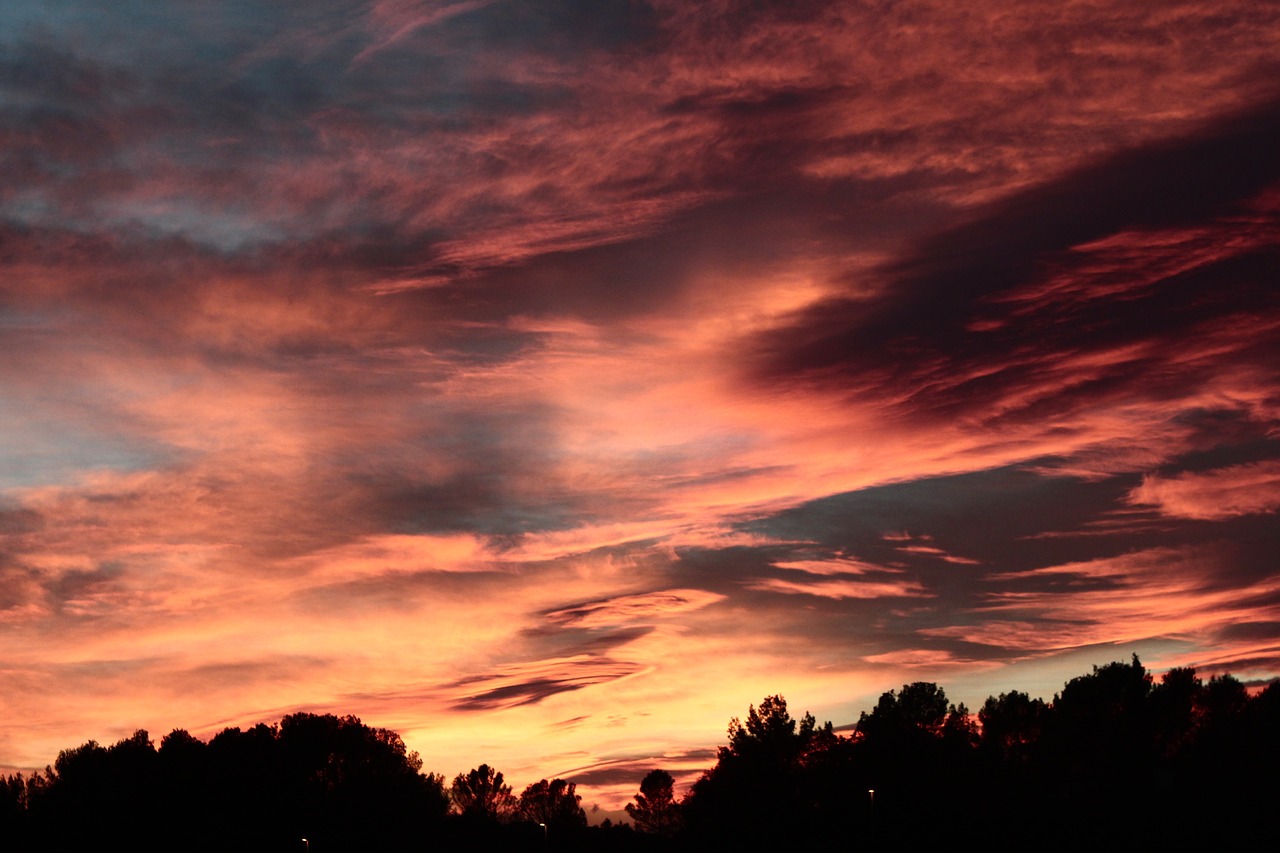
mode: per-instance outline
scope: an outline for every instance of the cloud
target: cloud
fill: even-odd
[[[883,582],[843,580],[791,580],[783,578],[766,578],[747,583],[746,588],[758,591],[797,595],[806,595],[837,599],[866,599],[931,597],[929,593],[918,582],[910,581]]]
[[[1223,565],[1231,558],[1218,546],[1207,545],[1183,549],[1157,548],[1025,572],[988,576],[988,582],[999,583],[1003,589],[986,594],[987,603],[976,610],[1014,618],[975,623],[970,629],[932,630],[935,637],[947,633],[976,643],[993,642],[1005,648],[1033,652],[1100,642],[1120,642],[1160,636],[1197,637],[1207,641],[1213,633],[1236,622],[1272,619],[1280,587],[1272,576],[1263,576],[1252,583],[1224,582]]]
[[[1036,618],[1023,621],[987,620],[971,625],[934,627],[922,629],[919,633],[923,636],[944,640],[958,640],[965,643],[1005,650],[1013,649],[1025,654],[1036,654],[1076,648],[1088,645],[1095,641],[1099,633],[1096,624],[1088,622],[1078,622],[1067,619],[1054,619],[1041,615]]]
[[[929,535],[915,536],[905,532],[894,532],[881,535],[884,541],[892,543],[904,543],[893,545],[896,551],[904,555],[916,555],[933,557],[949,563],[965,565],[977,565],[980,561],[951,554],[933,544],[933,537]]]
[[[975,565],[979,562],[972,559],[949,554],[942,549],[924,545],[912,545],[908,546],[900,546],[898,550],[906,554],[914,554],[935,557],[949,563],[968,565]]]
[[[881,573],[894,571],[884,567],[849,557],[841,556],[826,560],[816,559],[783,561],[774,563],[777,568],[806,573],[812,575],[839,575],[843,574],[858,575],[866,575],[870,573]]]
[[[439,535],[376,535],[311,554],[294,561],[293,565],[310,568],[309,574],[316,582],[326,578],[340,581],[348,581],[363,577],[430,571],[491,571],[500,566],[487,542],[472,534]]]
[[[897,651],[864,657],[868,663],[885,664],[908,669],[914,668],[932,671],[943,670],[949,667],[966,664],[968,661],[958,660],[949,650],[903,649]]]
[[[538,703],[551,696],[608,683],[634,675],[643,670],[642,665],[597,657],[581,657],[507,666],[500,673],[467,677],[448,687],[459,694],[452,707],[460,711],[486,711]]]
[[[580,605],[547,613],[546,618],[556,624],[575,627],[596,628],[656,620],[697,610],[722,600],[726,597],[716,593],[695,589],[671,589],[616,597],[611,599],[590,602]]]
[[[1010,323],[999,318],[974,327],[972,322],[1035,284],[1045,263],[1068,263],[1070,253],[1111,235],[1134,230],[1162,230],[1214,219],[1249,201],[1280,179],[1269,152],[1280,137],[1280,109],[1270,101],[1181,138],[1125,151],[976,210],[966,222],[925,239],[881,270],[882,282],[873,297],[823,300],[761,339],[761,380],[798,381],[851,389],[894,385],[905,412],[928,418],[984,412],[988,422],[1015,412],[1024,417],[1066,414],[1081,400],[1105,400],[1134,376],[1152,374],[1152,341],[1202,326],[1222,341],[1202,344],[1222,356],[1232,350],[1230,331],[1211,322],[1269,303],[1260,279],[1275,263],[1265,245],[1274,224],[1256,228],[1249,221],[1222,226],[1239,235],[1229,250],[1214,245],[1196,273],[1165,269],[1161,286],[1120,301],[1102,297],[1093,284],[1069,310],[1036,296],[1040,315]],[[1165,239],[1130,257],[1120,269],[1109,271],[1114,282],[1135,289],[1151,277],[1146,260],[1170,249],[1187,264],[1185,248]],[[1205,301],[1204,287],[1221,280],[1221,298]],[[1094,336],[1085,342],[1075,332],[1081,322],[1094,326]],[[1140,313],[1164,318],[1158,328],[1137,321]],[[892,368],[885,368],[884,354],[893,354]],[[1265,355],[1244,351],[1247,361]],[[1274,210],[1261,214],[1273,224]]]
[[[1135,506],[1153,506],[1162,516],[1204,520],[1218,520],[1246,514],[1275,512],[1280,506],[1280,462],[1269,460],[1197,472],[1185,472],[1169,477],[1153,474],[1144,476],[1142,484],[1129,492],[1128,501]]]

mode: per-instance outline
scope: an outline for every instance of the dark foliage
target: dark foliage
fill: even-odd
[[[576,784],[557,777],[549,782],[544,779],[527,787],[520,796],[516,808],[516,814],[522,819],[546,827],[551,831],[562,833],[586,826],[587,822],[586,814],[581,807],[581,797],[576,794]]]
[[[72,851],[120,848],[133,850],[260,851],[389,849],[421,838],[424,829],[443,823],[447,805],[441,777],[420,774],[421,763],[394,732],[365,726],[357,718],[295,713],[276,726],[258,725],[246,731],[226,728],[206,744],[179,729],[164,737],[158,751],[144,730],[106,749],[93,741],[60,753],[53,767],[25,783],[19,821],[9,820],[9,829],[27,848]],[[14,797],[6,797],[0,809],[9,808]]]
[[[1269,816],[1280,796],[1280,682],[1254,695],[1229,674],[1203,680],[1190,668],[1171,669],[1157,683],[1135,657],[1072,679],[1050,703],[1015,691],[988,698],[975,718],[934,683],[917,682],[884,694],[847,737],[807,715],[794,720],[782,696],[770,696],[728,725],[728,743],[682,801],[677,801],[673,776],[661,769],[648,772],[627,812],[635,824],[588,826],[573,781],[541,779],[516,798],[500,773],[486,764],[456,778],[447,790],[443,776],[422,773],[422,762],[394,732],[365,726],[357,718],[295,713],[275,725],[225,729],[206,743],[178,728],[155,745],[144,730],[107,747],[92,741],[62,752],[44,772],[0,776],[0,849],[36,851],[353,851],[510,850],[610,851],[822,849],[927,850],[1000,850],[1033,843],[1037,849],[1176,850],[1271,848]]]
[[[669,773],[659,768],[649,772],[641,782],[639,791],[634,798],[634,802],[626,805],[625,809],[639,831],[670,839],[679,831],[682,821],[679,804],[676,799],[674,790],[675,780]]]
[[[682,805],[684,849],[1006,849],[1034,840],[1038,849],[1075,850],[1090,844],[1109,850],[1241,848],[1272,845],[1267,817],[1280,796],[1275,770],[1280,753],[1280,685],[1272,684],[1254,698],[1230,675],[1203,681],[1190,669],[1172,669],[1157,685],[1135,656],[1130,663],[1111,663],[1070,681],[1050,704],[1016,691],[987,699],[975,720],[963,705],[950,705],[941,687],[922,681],[883,694],[872,711],[861,716],[852,737],[839,737],[807,715],[797,727],[780,696],[769,697],[741,723],[734,719],[716,764],[693,785]]]
[[[480,823],[504,823],[509,821],[514,814],[517,803],[510,785],[505,784],[503,774],[485,763],[467,773],[456,776],[451,785],[449,796],[456,813],[469,821]]]

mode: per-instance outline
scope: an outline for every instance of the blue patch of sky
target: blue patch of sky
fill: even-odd
[[[125,202],[114,205],[113,211],[116,224],[137,225],[159,236],[184,238],[192,242],[224,251],[238,251],[255,245],[283,239],[286,235],[285,229],[278,224],[265,222],[253,213],[224,209],[212,209],[187,200],[159,204],[133,203]],[[102,224],[101,220],[84,224],[90,230],[99,230]]]
[[[87,234],[101,233],[105,227],[157,238],[179,237],[194,243],[225,252],[236,252],[284,239],[289,233],[281,222],[265,222],[253,212],[201,205],[192,199],[142,202],[116,201],[108,209],[92,211],[89,215],[78,217],[56,207],[44,195],[29,194],[0,206],[6,220],[28,226],[49,227]]]
[[[269,26],[274,4],[238,2],[154,2],[150,0],[116,0],[110,3],[90,2],[83,0],[43,0],[23,2],[0,3],[0,31],[22,36],[46,36],[68,43],[78,52],[89,54],[99,59],[125,64],[142,56],[156,57],[174,49],[186,51],[199,42],[225,41],[254,22]]]
[[[0,393],[0,493],[13,489],[73,483],[86,472],[104,470],[131,471],[152,469],[172,461],[173,450],[150,441],[143,442],[111,431],[69,422],[44,409],[39,402],[9,393]],[[0,330],[15,321],[0,312]]]
[[[0,6],[0,32],[15,38],[35,37],[55,40],[76,53],[119,66],[143,65],[150,69],[172,66],[217,68],[227,75],[236,74],[230,63],[259,48],[269,57],[271,44],[281,38],[280,52],[310,55],[336,45],[350,54],[358,49],[359,22],[367,7],[344,0],[304,0],[264,3],[259,0],[165,0],[114,0],[108,3],[97,0],[8,0]]]

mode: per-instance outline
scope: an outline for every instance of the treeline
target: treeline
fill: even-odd
[[[1049,703],[1015,691],[988,698],[976,715],[949,702],[942,687],[922,681],[885,693],[846,736],[808,715],[793,719],[782,696],[767,697],[742,720],[734,719],[715,763],[679,798],[671,775],[659,768],[645,775],[627,811],[633,824],[589,826],[573,781],[541,780],[516,795],[497,770],[484,764],[451,780],[422,770],[422,762],[393,731],[365,726],[357,718],[295,713],[275,725],[225,729],[206,743],[176,729],[155,745],[144,730],[107,748],[92,741],[64,752],[44,772],[0,777],[0,849],[43,851],[133,850],[344,851],[488,849],[612,850],[938,849],[1075,848],[1088,843],[1107,849],[1239,848],[1271,842],[1280,786],[1280,685],[1274,683],[1254,697],[1231,675],[1202,680],[1190,669],[1173,669],[1156,682],[1135,657],[1128,663],[1112,663],[1070,681]]]
[[[1073,679],[1048,703],[1016,691],[988,698],[976,715],[948,702],[944,691],[933,683],[917,682],[883,694],[871,712],[862,714],[851,736],[841,736],[809,715],[792,720],[782,697],[768,697],[742,721],[733,721],[715,767],[705,773],[663,823],[683,824],[674,835],[688,849],[824,849],[833,842],[848,849],[932,850],[939,849],[1159,850],[1274,848],[1280,787],[1280,682],[1251,697],[1243,684],[1227,674],[1204,681],[1190,668],[1170,670],[1156,683],[1135,655],[1130,663],[1115,662]],[[640,826],[646,821],[635,806],[630,811]]]
[[[571,837],[586,829],[587,820],[574,784],[561,779],[538,781],[516,796],[501,773],[485,764],[447,783],[440,774],[422,772],[421,757],[407,749],[398,733],[365,725],[356,717],[299,713],[284,717],[279,724],[225,729],[206,743],[179,729],[169,733],[156,747],[145,730],[106,748],[93,741],[59,753],[55,764],[30,776],[0,777],[0,850],[75,851],[122,849],[133,851],[370,851],[452,849],[479,841],[498,846],[544,844],[552,834]]]

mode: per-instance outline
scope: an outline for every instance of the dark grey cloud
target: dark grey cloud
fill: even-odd
[[[1274,222],[1275,211],[1250,212],[1244,205],[1280,179],[1280,166],[1272,153],[1280,144],[1280,100],[1270,99],[1185,136],[1121,152],[979,209],[964,222],[920,241],[879,270],[879,290],[872,296],[834,298],[805,310],[758,340],[756,380],[773,387],[798,382],[834,389],[892,388],[908,392],[907,413],[934,420],[982,410],[1006,394],[1051,381],[1057,356],[1147,340],[1170,344],[1200,328],[1211,318],[1264,315],[1277,310],[1275,280],[1280,261],[1274,244],[1236,251],[1193,270],[1174,272],[1121,298],[1098,298],[1051,305],[1025,319],[1013,315],[1006,300],[1055,267],[1080,274],[1081,261],[1072,248],[1129,229],[1186,228],[1249,215]],[[1137,376],[1185,389],[1196,377],[1158,375],[1160,361],[1135,360],[1069,388],[1018,415],[1025,418],[1042,417],[1088,401],[1127,392]],[[1253,346],[1240,356],[1277,370],[1277,353]],[[1136,281],[1143,273],[1140,260],[1116,274]],[[974,326],[986,318],[997,324]]]
[[[907,648],[948,654],[955,660],[1002,660],[1027,648],[1004,648],[1004,637],[956,627],[981,625],[993,618],[1035,620],[1050,646],[1096,616],[1073,613],[1068,604],[1078,595],[1116,593],[1130,596],[1151,578],[1090,568],[1145,552],[1168,562],[1185,590],[1205,595],[1225,593],[1244,610],[1270,613],[1280,602],[1270,583],[1280,536],[1270,515],[1255,514],[1214,522],[1164,518],[1127,509],[1125,499],[1141,478],[1129,473],[1094,479],[1050,475],[1034,464],[887,485],[823,498],[741,525],[742,529],[780,544],[719,549],[684,549],[671,568],[671,582],[725,593],[781,636],[821,637],[834,657],[856,648],[865,657]],[[915,585],[920,594],[863,598],[824,596],[822,583],[834,581]],[[1021,594],[1042,602],[1059,595],[1064,603],[1059,622],[1050,613],[992,616],[991,601]],[[771,582],[811,587],[812,594],[782,594]],[[807,575],[786,564],[823,563],[822,575]],[[1246,456],[1259,448],[1245,444],[1237,453]],[[841,571],[841,561],[849,559],[859,563]],[[1269,628],[1264,622],[1252,630],[1264,634]]]
[[[1223,628],[1219,633],[1224,639],[1233,640],[1244,640],[1265,641],[1280,644],[1280,621],[1260,621],[1256,622],[1243,622]]]
[[[778,538],[811,542],[833,553],[847,553],[880,565],[910,564],[914,570],[946,574],[961,571],[954,566],[903,552],[903,541],[893,538],[902,534],[931,537],[931,543],[944,551],[979,561],[980,565],[1006,571],[1048,565],[1054,561],[1084,559],[1100,547],[1097,542],[1062,541],[1046,542],[1036,538],[1050,518],[1058,530],[1082,533],[1090,522],[1116,507],[1138,478],[1126,477],[1105,481],[1084,481],[1071,477],[1049,477],[1022,467],[1007,467],[959,475],[926,478],[822,498],[745,525],[745,529]]]
[[[46,595],[55,609],[61,612],[77,602],[90,600],[118,589],[124,574],[124,567],[116,563],[101,564],[96,570],[75,570],[67,571],[46,581]],[[93,613],[90,618],[108,616],[111,614]]]
[[[543,53],[562,58],[599,51],[622,51],[638,48],[650,43],[661,34],[660,19],[650,3],[639,0],[552,0],[537,4],[497,3],[459,14],[442,22],[439,26],[446,39],[501,49],[505,55]]]
[[[654,629],[649,626],[612,630],[591,630],[557,627],[532,628],[521,632],[522,646],[544,657],[561,656],[567,657],[580,654],[602,656],[649,635]]]
[[[474,323],[501,323],[513,317],[568,316],[607,326],[620,326],[632,318],[680,310],[686,297],[705,286],[702,276],[757,278],[770,272],[792,274],[795,257],[839,256],[862,250],[880,250],[897,242],[894,233],[905,225],[939,221],[944,206],[922,201],[905,202],[896,198],[912,178],[867,182],[856,185],[811,182],[745,187],[728,199],[710,200],[674,214],[645,234],[569,251],[547,252],[518,262],[477,270],[464,270],[434,261],[432,243],[408,231],[388,243],[389,254],[366,250],[359,240],[347,244],[352,252],[332,259],[356,269],[388,269],[387,257],[399,257],[404,264],[451,280],[446,285],[386,296],[387,303],[408,316],[443,317]]]
[[[0,612],[12,610],[29,605],[43,603],[42,587],[40,574],[32,568],[11,564],[4,553],[0,551]]]
[[[45,521],[42,515],[36,511],[28,508],[9,508],[0,503],[0,535],[9,536],[18,536],[40,530],[44,525]]]
[[[534,704],[554,695],[602,684],[634,674],[644,668],[641,664],[604,658],[594,658],[585,660],[552,661],[541,667],[550,670],[548,674],[537,677],[522,677],[518,674],[476,676],[460,680],[449,687],[464,694],[451,706],[457,711],[483,711]]]

